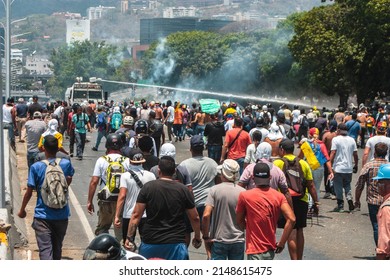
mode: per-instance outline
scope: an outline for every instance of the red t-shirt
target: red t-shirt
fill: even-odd
[[[245,156],[247,147],[251,144],[251,140],[248,132],[242,130],[240,135],[229,149],[227,158],[237,160],[235,159],[244,158]],[[229,147],[230,143],[234,140],[241,129],[239,128],[234,128],[230,130],[229,129],[226,133],[225,140],[225,147]]]
[[[246,223],[246,254],[257,254],[276,249],[276,228],[278,219],[281,212],[281,206],[283,203],[287,203],[285,196],[281,193],[271,188],[267,188],[263,189],[258,187],[240,193],[236,209],[236,213],[245,213]]]

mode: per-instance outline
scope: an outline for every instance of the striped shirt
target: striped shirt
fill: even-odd
[[[364,186],[367,185],[366,198],[367,203],[374,205],[381,205],[383,201],[383,197],[379,194],[377,185],[377,181],[372,179],[373,177],[377,176],[378,171],[380,166],[383,164],[390,163],[385,159],[379,158],[375,158],[364,165],[360,173],[356,186],[357,190],[359,188],[364,189]]]

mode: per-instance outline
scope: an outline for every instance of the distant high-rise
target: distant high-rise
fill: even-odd
[[[122,0],[121,3],[121,13],[125,13],[128,9],[128,0]]]
[[[175,1],[176,6],[184,6],[189,7],[187,6],[203,7],[216,5],[220,5],[224,3],[224,0],[177,0]]]
[[[76,19],[78,20],[66,20],[66,43],[69,45],[73,44],[76,40],[77,41],[81,42],[86,40],[90,41],[90,20],[80,20]]]

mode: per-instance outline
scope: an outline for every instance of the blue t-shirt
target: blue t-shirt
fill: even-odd
[[[351,120],[346,123],[346,126],[348,130],[348,136],[349,136],[356,140],[358,138],[359,132],[361,128],[359,121]]]
[[[61,209],[55,209],[47,207],[43,202],[40,193],[40,189],[44,181],[46,169],[46,164],[40,161],[33,164],[30,168],[27,186],[37,191],[37,199],[35,209],[34,217],[37,218],[51,220],[64,220],[69,218],[70,214],[70,210],[69,203]],[[72,176],[74,175],[74,169],[69,160],[65,159],[61,159],[60,166],[64,173],[65,177]],[[49,158],[50,163],[56,160],[53,158]]]

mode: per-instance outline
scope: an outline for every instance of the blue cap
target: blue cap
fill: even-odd
[[[191,137],[190,143],[191,147],[203,147],[204,145],[204,141],[202,136],[200,135],[195,135]]]

